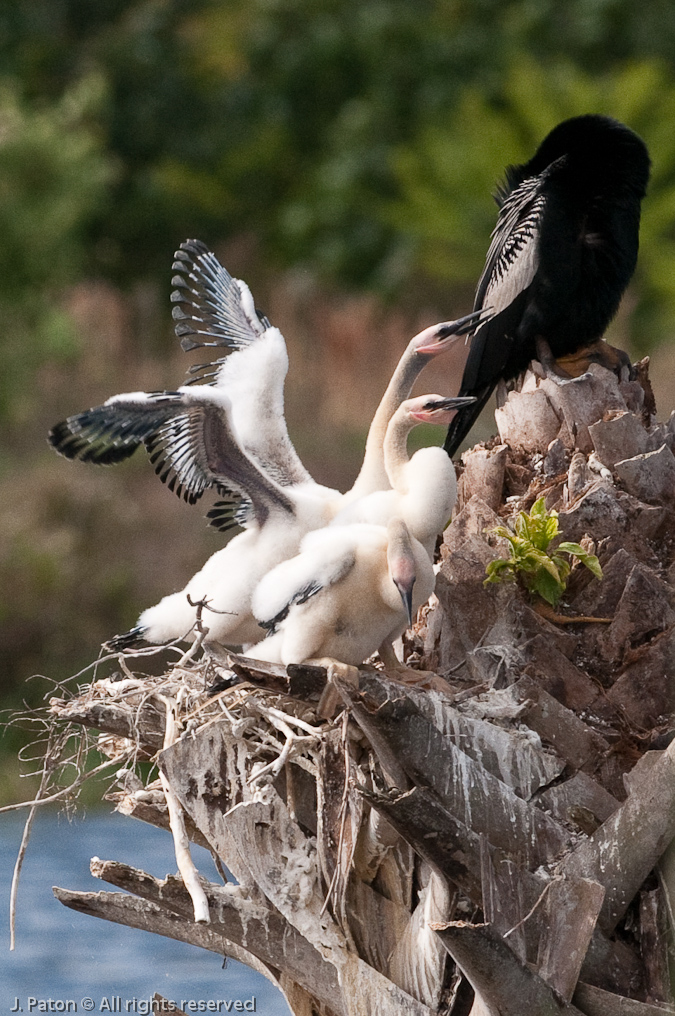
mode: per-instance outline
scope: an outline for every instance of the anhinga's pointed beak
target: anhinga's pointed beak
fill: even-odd
[[[476,402],[476,397],[472,396],[456,396],[431,400],[425,404],[425,409],[430,410],[455,410],[472,404]]]
[[[476,398],[472,396],[458,396],[449,398],[435,397],[428,398],[418,410],[409,412],[412,418],[421,422],[440,424],[448,424],[452,419],[456,411],[475,402]]]
[[[455,343],[457,339],[473,332],[493,315],[491,309],[480,309],[453,321],[445,322],[428,327],[416,337],[423,344],[416,346],[416,352],[425,355],[437,355]]]
[[[408,626],[411,627],[413,620],[413,593],[414,579],[409,583],[399,582],[395,580],[396,585],[407,613]]]

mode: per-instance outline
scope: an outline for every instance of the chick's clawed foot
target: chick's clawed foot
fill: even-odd
[[[433,686],[434,682],[438,682],[443,680],[438,675],[430,671],[414,669],[401,664],[394,668],[386,668],[387,674],[394,679],[403,683],[418,685],[428,685]]]
[[[439,675],[433,672],[409,667],[398,660],[390,643],[385,643],[379,648],[378,653],[385,669],[387,676],[394,680],[407,684],[424,686],[443,691],[448,691],[448,685]]]

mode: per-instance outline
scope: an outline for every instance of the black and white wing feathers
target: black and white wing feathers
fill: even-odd
[[[70,417],[58,423],[49,431],[48,440],[58,453],[68,458],[103,465],[111,465],[124,461],[130,457],[144,441],[147,431],[144,420],[139,427],[138,421],[133,418],[121,418],[115,410],[106,411],[106,406],[99,406]]]
[[[475,395],[477,402],[459,412],[449,426],[444,448],[452,456],[480,414],[494,387],[495,381],[504,371],[512,355],[518,327],[522,319],[529,292],[539,267],[539,242],[541,221],[546,207],[546,186],[548,173],[524,180],[509,194],[502,192],[500,213],[493,233],[484,268],[477,287],[474,310],[491,310],[493,315],[479,326],[473,336],[462,379],[460,395]]]
[[[49,433],[49,441],[56,451],[68,458],[104,465],[118,463],[130,457],[141,445],[145,446],[157,473],[173,492],[190,503],[195,503],[208,487],[219,485],[204,467],[204,454],[202,438],[203,412],[198,402],[187,404],[179,392],[148,393],[139,392],[115,396],[102,405],[71,417],[55,426]]]
[[[478,283],[474,306],[474,310],[490,307],[496,315],[508,308],[518,295],[530,286],[539,265],[538,245],[539,231],[545,204],[544,188],[548,177],[547,173],[523,181],[518,188],[503,199],[497,223],[493,232],[484,270]]]
[[[494,315],[478,328],[473,338],[462,381],[462,393],[480,387],[499,375],[508,361],[517,328],[522,316],[525,298],[539,268],[539,242],[541,222],[546,206],[545,190],[548,172],[525,180],[504,199],[488,251],[485,267],[478,284],[474,309],[490,308]]]
[[[193,504],[209,486],[217,488],[228,500],[228,510],[220,510],[213,522],[221,530],[265,516],[274,507],[289,511],[291,503],[277,488],[313,483],[289,440],[284,416],[283,389],[289,361],[283,337],[256,308],[247,284],[230,276],[204,244],[190,239],[175,254],[172,302],[176,328],[185,350],[202,346],[225,347],[230,354],[212,363],[199,366],[192,381],[211,379],[209,384],[181,388],[180,392],[122,394],[56,425],[48,437],[53,447],[66,457],[108,466],[128,459],[141,444],[145,446],[160,478],[181,497]],[[236,477],[253,484],[254,493],[251,497]],[[227,425],[220,410],[226,402],[229,408]],[[216,464],[204,454],[207,442]]]
[[[219,487],[219,491],[223,496],[221,500],[216,501],[206,514],[209,526],[219,532],[226,532],[238,527],[246,527],[253,517],[252,505],[249,499],[234,491],[230,491],[223,487]]]
[[[313,482],[289,439],[284,412],[284,384],[288,366],[288,357],[284,337],[256,307],[247,284],[231,276],[201,241],[187,240],[176,253],[173,269],[182,273],[173,277],[174,290],[171,297],[176,332],[185,351],[204,346],[226,348],[229,354],[210,362],[190,367],[190,383],[205,382],[226,392],[231,401],[234,425],[242,446],[271,477],[283,486]]]
[[[293,503],[279,487],[257,466],[240,446],[232,431],[225,395],[216,396],[209,387],[163,393],[136,393],[116,396],[102,405],[70,418],[51,430],[50,441],[57,451],[69,458],[102,463],[119,461],[130,456],[141,443],[145,446],[160,478],[178,496],[194,504],[208,488],[214,488],[220,493],[231,498],[241,492],[247,503],[246,517],[262,524],[272,511],[293,515]]]
[[[200,347],[226,347],[233,350],[245,348],[271,326],[266,317],[257,311],[248,286],[240,280],[233,278],[201,241],[188,239],[175,253],[173,270],[180,273],[172,278],[173,291],[171,295],[172,315],[176,322],[175,331],[185,352]]]
[[[278,629],[281,623],[287,618],[291,608],[297,604],[303,604],[322,591],[325,587],[315,580],[311,579],[306,584],[295,590],[291,597],[273,617],[258,621],[259,625],[269,634],[275,633]]]

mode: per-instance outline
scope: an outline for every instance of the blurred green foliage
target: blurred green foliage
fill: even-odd
[[[76,339],[67,317],[59,308],[59,298],[64,286],[78,279],[86,259],[86,230],[89,218],[104,198],[105,190],[113,178],[113,165],[90,122],[94,120],[102,103],[103,83],[97,76],[89,76],[72,85],[55,103],[34,105],[21,95],[17,82],[10,79],[0,83],[0,312],[5,322],[2,345],[3,369],[0,373],[0,418],[24,421],[34,408],[21,382],[37,368],[45,355],[57,359],[67,358],[76,348]]]
[[[429,277],[446,286],[474,285],[496,214],[489,196],[508,161],[525,159],[557,120],[590,109],[612,113],[643,134],[653,153],[654,181],[644,214],[643,253],[636,285],[641,332],[659,340],[675,319],[673,252],[675,213],[675,144],[673,134],[675,10],[668,2],[620,0],[410,0],[96,0],[5,0],[0,11],[0,58],[5,75],[0,100],[0,218],[5,239],[0,252],[0,305],[20,305],[28,292],[51,307],[26,316],[16,348],[25,347],[26,326],[35,329],[34,349],[69,348],[70,337],[52,294],[80,273],[126,282],[149,276],[167,280],[168,254],[185,235],[201,235],[212,243],[243,231],[256,235],[264,258],[276,265],[302,265],[331,282],[374,287],[392,295],[411,278]]]

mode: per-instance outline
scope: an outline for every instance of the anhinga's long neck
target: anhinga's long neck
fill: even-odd
[[[403,401],[409,397],[415,382],[428,360],[414,349],[409,347],[400,358],[371,423],[368,434],[362,467],[349,494],[361,496],[379,490],[389,489],[391,483],[385,463],[384,448],[388,425],[392,417]],[[403,440],[405,453],[405,437]]]
[[[408,493],[407,486],[406,468],[409,463],[407,444],[408,435],[416,423],[407,410],[400,406],[391,418],[387,428],[383,448],[384,456],[384,465],[390,485],[399,493],[404,494]]]

